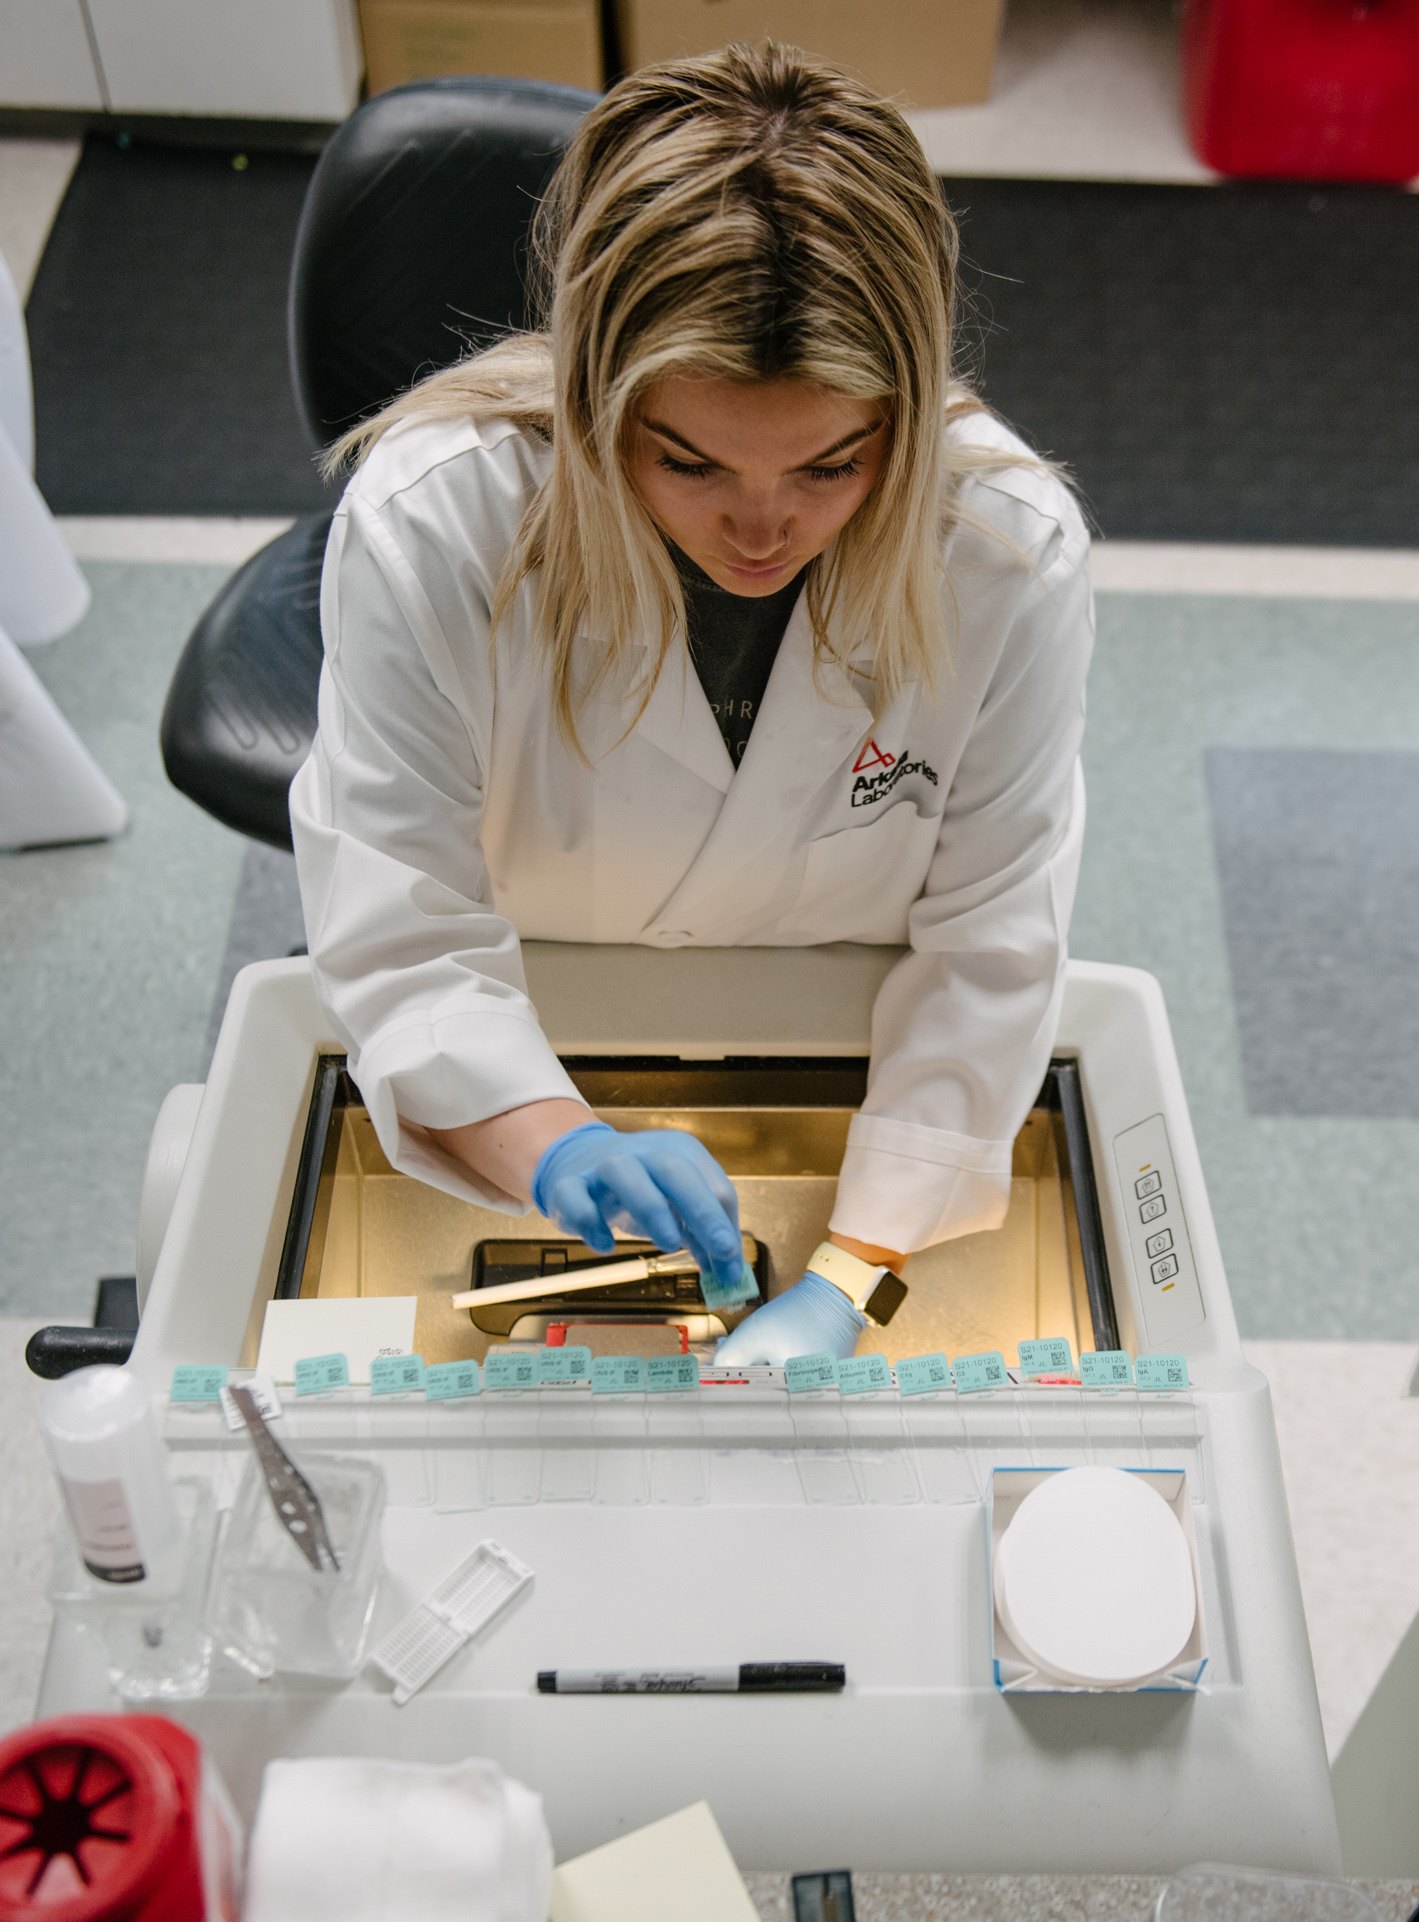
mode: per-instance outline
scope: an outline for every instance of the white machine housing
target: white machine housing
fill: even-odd
[[[968,1871],[1164,1872],[1203,1859],[1333,1875],[1340,1870],[1335,1817],[1267,1383],[1244,1359],[1159,987],[1137,970],[1071,962],[1055,1054],[1078,1057],[1121,1345],[1185,1354],[1194,1386],[1207,1499],[1194,1515],[1211,1660],[1199,1694],[1009,1696],[993,1685],[982,1513],[978,1506],[523,1507],[460,1515],[400,1506],[386,1516],[387,1589],[379,1622],[395,1620],[480,1538],[494,1535],[537,1572],[531,1600],[402,1710],[371,1673],[344,1688],[221,1678],[207,1699],[181,1708],[249,1814],[265,1762],[276,1755],[363,1753],[447,1760],[485,1753],[543,1794],[558,1857],[567,1857],[705,1796],[741,1865]],[[159,1397],[179,1362],[236,1362],[253,1347],[279,1262],[318,1054],[339,1048],[319,1009],[304,960],[249,966],[236,979],[159,1251],[132,1363]],[[554,1046],[565,1056],[866,1057],[873,996],[897,952],[871,948],[674,952],[526,944],[528,988]],[[842,1696],[555,1697],[536,1694],[537,1669],[805,1658],[845,1661],[851,1684]],[[58,1628],[40,1697],[45,1714],[97,1703],[104,1689],[94,1656]],[[1173,1246],[1156,1254],[1144,1205],[1163,1196]]]

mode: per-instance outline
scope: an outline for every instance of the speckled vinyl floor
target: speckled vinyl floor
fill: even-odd
[[[0,1107],[0,1312],[88,1321],[100,1273],[131,1273],[139,1186],[151,1123],[169,1086],[203,1076],[208,1018],[242,857],[241,842],[169,787],[159,757],[158,724],[168,679],[190,627],[225,575],[217,568],[89,565],[94,607],[74,633],[27,656],[131,808],[130,828],[114,842],[0,855],[0,1030],[4,1100]]]
[[[1090,818],[1071,947],[1081,957],[1138,965],[1157,975],[1164,988],[1241,1330],[1248,1336],[1410,1340],[1419,1329],[1419,1254],[1411,1228],[1419,1129],[1414,1092],[1419,1085],[1419,891],[1413,883],[1418,815],[1395,804],[1419,795],[1419,607],[1412,603],[1102,594],[1086,747]],[[1384,1058],[1388,1094],[1375,1101],[1375,1059]]]

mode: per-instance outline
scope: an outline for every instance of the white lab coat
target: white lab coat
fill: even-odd
[[[487,610],[516,526],[551,457],[545,445],[502,422],[489,426],[410,423],[388,432],[349,487],[332,526],[321,594],[325,649],[317,740],[290,793],[294,840],[315,981],[391,1163],[452,1193],[515,1211],[519,1201],[467,1172],[425,1135],[546,1097],[577,1097],[527,999],[517,939],[721,946],[854,942],[910,944],[875,1004],[868,1098],[852,1123],[831,1226],[862,1241],[909,1250],[1000,1222],[1008,1197],[1012,1141],[1041,1083],[1056,1025],[1084,817],[1078,754],[1093,624],[1086,531],[1071,498],[1049,476],[1020,467],[966,484],[964,504],[1016,548],[958,526],[947,543],[958,639],[935,698],[910,685],[874,723],[855,674],[830,666],[815,678],[804,597],[790,619],[740,767],[735,771],[683,644],[673,653],[645,712],[628,735],[624,687],[601,692],[581,714],[587,767],[561,739],[534,640],[533,588],[525,582],[490,654]],[[1023,452],[1000,424],[979,415],[952,430]]]

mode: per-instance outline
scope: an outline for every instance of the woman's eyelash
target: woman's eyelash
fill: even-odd
[[[814,480],[829,481],[854,477],[860,470],[860,462],[854,457],[838,465],[810,467],[804,471]],[[711,465],[682,462],[665,453],[658,455],[658,464],[666,470],[677,475],[696,476],[706,476],[716,471]]]

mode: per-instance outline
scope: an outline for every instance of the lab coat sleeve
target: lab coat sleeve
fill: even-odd
[[[581,1099],[542,1032],[528,997],[516,931],[491,908],[491,888],[479,841],[491,687],[485,586],[465,580],[456,593],[466,631],[446,636],[406,552],[374,509],[349,493],[332,526],[322,582],[323,665],[316,740],[291,789],[291,821],[316,994],[344,1045],[378,1137],[392,1165],[447,1192],[510,1211],[526,1211],[523,1201],[472,1175],[424,1131],[463,1125],[542,1098]]]
[[[1040,1088],[1054,1040],[1064,984],[1066,941],[1082,846],[1084,803],[1079,757],[1084,715],[1084,685],[1094,628],[1086,532],[1078,522],[1055,533],[1028,580],[951,788],[927,881],[909,916],[909,952],[887,976],[874,1007],[868,1095],[851,1126],[830,1228],[837,1233],[904,1253],[1000,1224],[1008,1207],[1013,1140]]]

